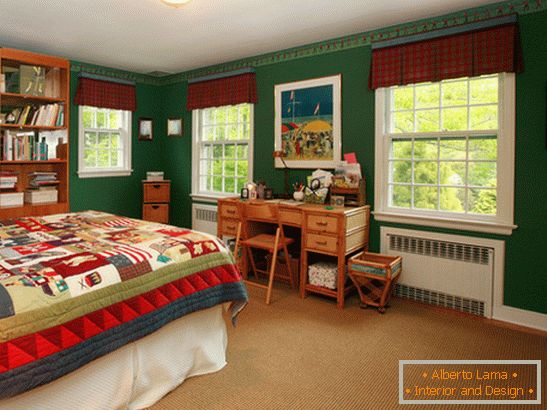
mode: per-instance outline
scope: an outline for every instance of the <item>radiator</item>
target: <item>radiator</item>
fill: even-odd
[[[208,233],[215,235],[217,234],[217,205],[192,204],[192,229]]]
[[[386,227],[381,227],[381,252],[390,255],[403,255],[403,273],[393,293],[398,296],[490,318],[492,318],[494,262],[494,247],[485,246],[486,240],[461,236]]]

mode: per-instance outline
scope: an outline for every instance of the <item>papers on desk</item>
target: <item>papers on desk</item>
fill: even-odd
[[[283,200],[279,201],[279,204],[285,205],[296,206],[304,205],[304,202],[293,200]]]

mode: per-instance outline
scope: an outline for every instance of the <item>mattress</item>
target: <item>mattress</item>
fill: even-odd
[[[231,302],[232,319],[246,305],[247,295],[240,274],[228,249],[217,238],[200,232],[93,211],[36,218],[32,217],[20,218],[0,228],[0,398],[9,397],[52,381],[102,356],[155,331],[181,316],[227,302]]]

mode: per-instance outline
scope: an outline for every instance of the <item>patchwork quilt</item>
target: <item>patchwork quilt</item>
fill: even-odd
[[[185,229],[92,211],[34,218],[30,217],[21,218],[0,227],[0,398],[11,396],[49,382],[101,356],[154,331],[178,317],[225,302],[232,302],[232,319],[246,305],[247,293],[231,254],[221,241],[210,235]]]

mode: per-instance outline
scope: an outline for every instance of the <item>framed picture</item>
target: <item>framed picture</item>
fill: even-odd
[[[149,141],[153,139],[153,120],[150,118],[139,118],[139,134],[138,139],[141,140],[145,141]]]
[[[167,120],[167,131],[168,137],[182,137],[183,135],[183,121],[181,118],[175,119],[171,119],[171,118]]]
[[[275,151],[281,150],[284,154],[283,158],[275,158],[275,168],[283,168],[283,159],[289,168],[333,168],[341,161],[341,75],[332,76],[278,85],[275,86]]]

